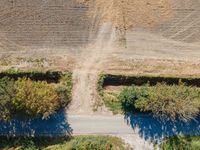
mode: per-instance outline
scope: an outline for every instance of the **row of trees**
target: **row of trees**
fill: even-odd
[[[27,78],[20,78],[16,81],[13,80],[8,78],[3,78],[1,79],[0,80],[0,120],[8,121],[9,120],[14,116],[17,114],[30,117],[40,116],[44,118],[48,117],[61,107],[69,103],[70,99],[71,101],[70,89],[68,89],[67,85],[64,85],[64,81],[57,85],[55,84],[49,84],[45,81],[32,81],[31,79]]]

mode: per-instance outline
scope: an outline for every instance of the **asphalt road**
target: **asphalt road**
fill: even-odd
[[[139,136],[137,130],[133,130],[127,123],[122,115],[112,116],[92,116],[83,115],[85,116],[78,115],[74,115],[72,116],[68,116],[68,122],[73,129],[73,135],[85,135],[89,134],[96,135],[111,135],[116,136],[121,138],[135,150],[148,150],[153,149],[152,145]]]
[[[123,116],[68,116],[68,120],[69,124],[73,127],[73,133],[76,134],[122,134],[120,133],[127,134],[132,134],[133,132],[133,131],[125,122],[123,118]]]
[[[175,122],[165,121],[161,121],[160,119],[156,118],[151,115],[133,114],[127,114],[125,118],[123,115],[118,115],[114,116],[110,115],[71,115],[67,116],[69,125],[73,130],[74,135],[90,134],[105,135],[111,135],[121,137],[124,141],[132,146],[134,150],[146,150],[153,149],[152,143],[149,142],[152,141],[159,143],[163,140],[163,138],[180,134],[187,135],[200,135],[200,116],[193,120],[187,123],[179,120]]]

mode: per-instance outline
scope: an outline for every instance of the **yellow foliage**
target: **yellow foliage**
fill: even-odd
[[[16,98],[14,103],[18,110],[22,110],[26,115],[33,116],[38,116],[42,115],[43,118],[47,118],[49,115],[54,113],[60,106],[59,96],[58,95],[54,86],[49,84],[45,81],[38,81],[36,82],[26,78],[20,78],[22,79],[18,79],[15,84],[16,88]]]

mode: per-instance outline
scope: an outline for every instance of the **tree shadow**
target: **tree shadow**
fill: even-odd
[[[186,123],[180,120],[178,120],[175,122],[169,121],[165,121],[155,117],[153,115],[149,114],[141,114],[125,113],[125,114],[124,118],[127,124],[131,126],[134,130],[138,130],[139,135],[146,140],[151,141],[155,143],[159,143],[165,138],[177,135],[192,135],[190,136],[200,135],[200,117],[199,115],[196,119]]]
[[[69,138],[72,134],[73,130],[68,122],[67,115],[64,109],[63,109],[50,116],[48,119],[44,120],[43,119],[39,117],[31,119],[23,119],[18,117],[13,120],[9,122],[0,122],[0,136],[15,137],[13,136],[19,137],[17,136],[34,137],[56,137],[69,136]]]

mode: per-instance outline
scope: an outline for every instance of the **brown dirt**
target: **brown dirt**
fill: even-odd
[[[106,74],[107,73],[114,74],[135,75],[153,75],[172,76],[200,76],[200,61],[195,61],[177,60],[157,59],[150,59],[146,58],[148,59],[137,59],[127,60],[113,59],[109,66],[105,69]]]
[[[97,39],[98,38],[97,42],[93,45],[86,48],[85,49],[82,54],[77,60],[77,66],[74,68],[73,73],[73,91],[72,96],[73,94],[73,100],[70,107],[69,106],[68,114],[77,114],[81,115],[88,114],[101,114],[108,113],[108,111],[104,106],[100,107],[96,107],[101,105],[101,103],[100,99],[96,90],[96,83],[98,78],[98,74],[103,70],[103,63],[107,58],[113,51],[114,34],[113,29],[111,25],[106,23],[102,27],[99,31],[98,35]]]

